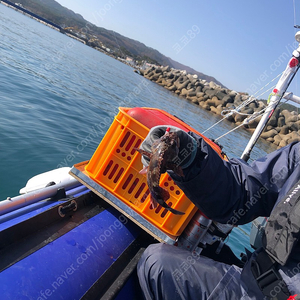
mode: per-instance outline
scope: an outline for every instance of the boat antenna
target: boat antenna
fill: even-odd
[[[296,23],[296,9],[295,0],[293,0],[293,4],[294,16],[294,28],[299,29],[300,27],[300,25],[296,25],[297,21]]]

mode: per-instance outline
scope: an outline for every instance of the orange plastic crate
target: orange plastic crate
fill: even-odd
[[[138,173],[143,167],[141,160],[141,155],[133,148],[138,148],[143,140],[149,132],[149,128],[138,121],[127,113],[129,108],[119,108],[119,112],[94,154],[85,168],[86,174],[92,179],[130,207],[158,228],[165,233],[174,238],[180,235],[197,209],[193,203],[189,200],[173,181],[167,173],[161,175],[160,185],[170,192],[170,199],[166,202],[175,209],[184,212],[184,215],[176,215],[172,213],[160,206],[154,209],[150,208],[150,199],[149,190],[147,185],[146,176]],[[180,120],[160,110],[155,110],[155,114],[162,116],[163,122],[170,123],[169,117],[173,123]]]

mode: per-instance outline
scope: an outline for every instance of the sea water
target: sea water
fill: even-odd
[[[135,73],[132,68],[55,30],[48,27],[12,9],[0,4],[0,160],[1,164],[0,181],[0,200],[18,195],[19,191],[32,176],[60,167],[70,167],[74,164],[90,158],[118,112],[118,107],[154,107],[165,110],[183,120],[201,133],[220,120],[220,117],[208,112]],[[250,137],[249,133],[241,128],[219,140],[229,157],[240,157]],[[229,241],[235,251],[241,251],[250,238],[240,230],[234,230]],[[216,138],[234,128],[234,124],[224,121],[205,134],[211,138]],[[275,149],[273,145],[263,141],[259,141],[252,154],[253,160]],[[249,234],[250,224],[241,227]]]

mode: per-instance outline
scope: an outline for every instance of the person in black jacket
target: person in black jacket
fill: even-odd
[[[169,170],[168,173],[189,199],[209,218],[223,224],[241,225],[250,222],[259,216],[269,217],[276,206],[280,207],[292,197],[298,196],[298,181],[300,198],[300,169],[299,165],[300,143],[292,143],[257,160],[250,164],[240,159],[235,158],[228,161],[222,159],[201,137],[191,132],[187,133],[174,127],[170,131],[176,131],[180,140],[180,146],[177,160],[183,171],[184,176],[180,176]],[[276,255],[270,255],[270,246],[253,252],[248,258],[247,264],[243,268],[215,261],[203,256],[198,256],[177,247],[164,244],[150,245],[144,253],[138,265],[138,273],[140,284],[146,299],[186,299],[288,299],[290,295],[300,294],[300,264],[297,240],[297,232],[292,232],[293,241],[288,241],[291,250],[289,254],[285,253],[286,261],[280,265],[276,260]],[[141,146],[142,149],[149,151],[153,142],[165,134],[167,126],[157,126],[152,129]],[[286,234],[271,231],[277,226],[272,223],[268,227],[269,237],[281,235],[282,239]],[[288,216],[281,222],[286,223],[292,223]],[[147,158],[143,156],[142,161],[145,166],[148,162]],[[294,230],[300,227],[296,223],[290,230]],[[276,215],[271,217],[276,221]],[[292,217],[297,220],[297,215]]]

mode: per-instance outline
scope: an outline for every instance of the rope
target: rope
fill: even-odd
[[[222,138],[241,127],[242,126],[249,123],[250,121],[254,120],[260,116],[260,115],[264,114],[268,106],[265,107],[265,108],[260,111],[253,114],[249,114],[249,117],[245,119],[244,119],[242,123],[231,130],[227,132],[219,137],[214,140],[217,141]],[[286,98],[283,102],[282,102],[277,106],[278,108],[288,101]],[[277,103],[281,101],[283,99],[282,97],[277,100]],[[274,88],[273,87],[269,89],[269,90]],[[271,93],[270,96],[272,95]]]
[[[267,108],[266,106],[265,108],[260,111],[253,114],[249,114],[249,117],[245,119],[244,119],[242,123],[231,130],[227,132],[219,137],[214,140],[217,141],[222,138],[234,131],[243,126],[247,124],[253,120],[254,120],[264,114]],[[280,107],[283,103],[281,103],[278,107]],[[284,103],[286,102],[288,101],[287,99]],[[280,101],[280,100],[281,99],[277,100]]]
[[[253,120],[254,120],[259,117],[259,116],[263,114],[267,107],[265,108],[259,112],[257,112],[253,114],[249,115],[249,117],[245,119],[244,119],[242,123],[231,130],[227,132],[214,140],[217,141],[222,138],[241,127]]]
[[[204,131],[201,133],[203,134],[211,129],[223,121],[228,117],[228,115],[226,116],[222,119],[220,120],[216,123],[215,123]]]
[[[231,130],[226,133],[215,139],[215,141],[217,141],[228,134],[229,134],[234,131],[238,129],[239,128],[245,124],[243,123],[241,123],[241,124],[237,126]]]
[[[254,97],[255,95],[264,89],[270,84],[274,81],[279,77],[281,76],[283,72],[282,72],[279,74],[270,81],[267,84],[257,91],[252,95],[245,101],[233,109],[226,109],[222,111],[221,115],[224,116],[223,118],[216,123],[211,126],[201,133],[203,133],[204,134],[222,122],[234,113],[242,115],[250,115],[252,114],[242,113],[240,111],[241,109],[257,99],[257,98],[261,96],[267,92],[273,89],[274,89],[275,86],[273,86],[256,97]]]
[[[271,83],[274,81],[284,73],[282,72],[279,74],[270,81],[264,86],[253,95],[254,96],[259,92],[269,85]],[[264,94],[265,93],[269,90],[270,90],[269,88],[266,92],[262,93],[258,96],[256,98]]]

